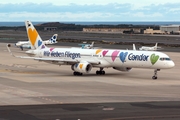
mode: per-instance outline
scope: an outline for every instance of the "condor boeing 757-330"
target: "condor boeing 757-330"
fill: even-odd
[[[104,75],[105,73],[104,68],[113,68],[113,69],[126,72],[131,70],[133,68],[139,68],[154,69],[154,74],[152,78],[153,79],[157,79],[157,72],[161,69],[166,69],[173,68],[175,65],[173,61],[169,58],[169,56],[161,52],[153,51],[142,51],[128,50],[99,49],[84,49],[62,48],[50,48],[46,47],[37,31],[36,30],[33,25],[30,21],[25,21],[27,32],[28,37],[31,44],[31,48],[35,49],[30,52],[26,53],[30,56],[17,56],[13,55],[9,48],[10,45],[8,43],[7,47],[9,51],[13,56],[21,58],[28,58],[53,64],[60,65],[71,65],[71,69],[75,72],[72,73],[75,75],[81,75],[84,73],[89,73],[93,67],[97,67],[101,69],[97,71],[96,70],[96,74],[100,74]]]

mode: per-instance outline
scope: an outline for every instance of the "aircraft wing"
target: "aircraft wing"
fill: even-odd
[[[96,65],[100,64],[100,61],[94,60],[85,59],[83,60],[79,60],[75,59],[77,60],[73,59],[68,59],[54,58],[43,58],[37,57],[33,59],[36,60],[46,62],[53,62],[51,63],[56,62],[63,62],[67,63],[72,64],[78,63],[82,61],[85,61],[94,65]]]
[[[77,63],[78,61],[77,60],[69,59],[65,59],[51,58],[43,58],[37,57],[33,59],[36,60],[41,61],[54,62],[64,62]]]

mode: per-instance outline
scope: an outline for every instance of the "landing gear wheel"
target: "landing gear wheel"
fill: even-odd
[[[153,81],[154,80],[158,78],[155,76],[152,77]]]
[[[20,47],[20,48],[23,52],[23,47],[21,46]]]
[[[73,75],[76,76],[76,72],[73,72]]]
[[[76,76],[82,76],[83,74],[84,73],[77,72],[73,72],[73,75]]]
[[[96,74],[99,75],[105,75],[105,71],[96,71]]]

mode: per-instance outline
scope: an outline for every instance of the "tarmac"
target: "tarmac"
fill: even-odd
[[[152,80],[153,70],[151,69],[141,69],[135,68],[128,72],[122,72],[111,69],[111,68],[105,69],[106,75],[97,76],[94,72],[98,69],[94,67],[90,74],[85,74],[82,76],[74,76],[70,66],[59,66],[27,59],[23,59],[12,57],[8,52],[6,48],[6,43],[0,43],[0,120],[18,120],[22,119],[27,120],[133,120],[152,120],[180,120],[180,97],[179,93],[180,89],[180,52],[164,51],[175,63],[175,67],[171,69],[167,69],[159,71],[157,80]],[[15,55],[25,55],[24,52],[12,45],[11,49]],[[53,47],[61,47],[59,46],[53,45]]]

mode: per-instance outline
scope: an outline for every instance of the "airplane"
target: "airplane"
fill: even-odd
[[[92,44],[87,44],[85,43],[81,44],[77,44],[80,45],[82,49],[93,49],[94,47],[94,42],[90,43]]]
[[[155,51],[161,49],[161,47],[156,46],[159,44],[157,43],[156,42],[155,46],[151,47],[143,46],[140,48],[138,49],[140,50],[153,51]]]
[[[17,41],[19,42],[15,43],[15,46],[19,47],[22,51],[24,48],[29,49],[31,49],[31,45],[30,45],[29,41]],[[49,40],[42,41],[45,42],[43,43],[47,45],[50,44],[54,44],[58,42],[56,41],[57,39],[58,34],[54,34]]]
[[[17,56],[12,53],[10,49],[11,44],[7,44],[7,48],[10,54],[14,57],[27,59],[31,59],[48,63],[58,65],[70,65],[73,72],[73,75],[78,76],[82,75],[85,73],[90,73],[93,67],[100,68],[96,72],[97,75],[104,75],[105,73],[104,68],[112,68],[119,71],[125,72],[129,72],[133,68],[137,68],[154,69],[154,74],[151,79],[157,79],[157,73],[162,69],[169,69],[174,67],[175,65],[173,61],[171,60],[169,56],[164,53],[156,51],[141,51],[129,50],[107,49],[87,49],[55,48],[48,48],[43,42],[40,36],[30,21],[25,21],[26,28],[28,37],[32,48],[31,52],[25,53],[29,56]]]

